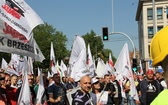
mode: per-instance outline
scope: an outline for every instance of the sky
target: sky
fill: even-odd
[[[111,0],[58,0],[25,0],[25,1],[39,16],[45,22],[46,22],[51,25],[58,31],[62,31],[64,35],[66,35],[68,39],[67,45],[67,49],[72,50],[70,49],[73,43],[74,36],[76,35],[80,35],[80,36],[84,35],[92,30],[98,35],[102,34],[102,27],[108,27],[109,33],[113,31],[114,32],[121,32],[129,36],[133,42],[136,49],[139,49],[138,36],[138,25],[136,20],[135,20],[138,2],[138,0],[113,0],[113,4]],[[121,34],[114,34],[109,36],[109,40],[104,42],[104,48],[113,50],[112,51],[114,56],[117,58],[121,50],[125,43],[128,43],[129,50],[133,51],[133,47],[130,40],[125,36]]]

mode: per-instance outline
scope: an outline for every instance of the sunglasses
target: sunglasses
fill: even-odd
[[[12,80],[5,80],[7,82]]]
[[[98,81],[93,84],[98,84],[100,82]]]

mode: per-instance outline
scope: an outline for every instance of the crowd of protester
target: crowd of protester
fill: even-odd
[[[73,78],[67,77],[62,77],[57,73],[52,76],[54,77],[50,77],[48,78],[44,73],[43,75],[43,79],[45,91],[42,97],[42,101],[43,105],[126,105],[124,104],[133,105],[150,105],[150,104],[157,96],[162,90],[167,89],[167,86],[165,81],[163,77],[163,73],[159,72],[155,72],[155,74],[153,70],[149,70],[145,73],[147,74],[139,75],[135,74],[137,73],[133,73],[133,76],[137,91],[138,92],[139,100],[135,100],[131,95],[130,86],[130,82],[128,78],[122,85],[116,80],[116,76],[111,74],[105,74],[103,78],[97,77],[96,76],[91,78],[89,76],[85,76],[81,77],[80,81],[76,82],[75,82]],[[17,105],[17,102],[21,88],[22,82],[22,78],[21,76],[11,75],[1,72],[0,75],[0,105]],[[39,76],[35,77],[34,75],[28,75],[28,80],[30,88],[32,99],[32,101],[33,105],[36,105],[36,99],[38,88],[39,80]],[[125,97],[122,96],[122,91],[125,92]]]

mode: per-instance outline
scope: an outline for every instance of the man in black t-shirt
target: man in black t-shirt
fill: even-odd
[[[67,102],[65,101],[67,100],[66,97],[66,90],[64,86],[63,85],[62,83],[61,85],[60,75],[57,73],[53,75],[54,84],[52,84],[52,85],[48,87],[48,93],[49,97],[50,105],[66,105]]]
[[[144,79],[140,84],[141,98],[140,97],[141,105],[150,105],[150,104],[160,92],[160,85],[158,81],[154,80],[154,74],[153,70],[148,70],[147,73],[147,79]]]

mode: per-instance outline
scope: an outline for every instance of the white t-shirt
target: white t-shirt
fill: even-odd
[[[107,104],[108,98],[108,91],[103,91],[97,94],[96,95],[97,99],[97,103]]]

